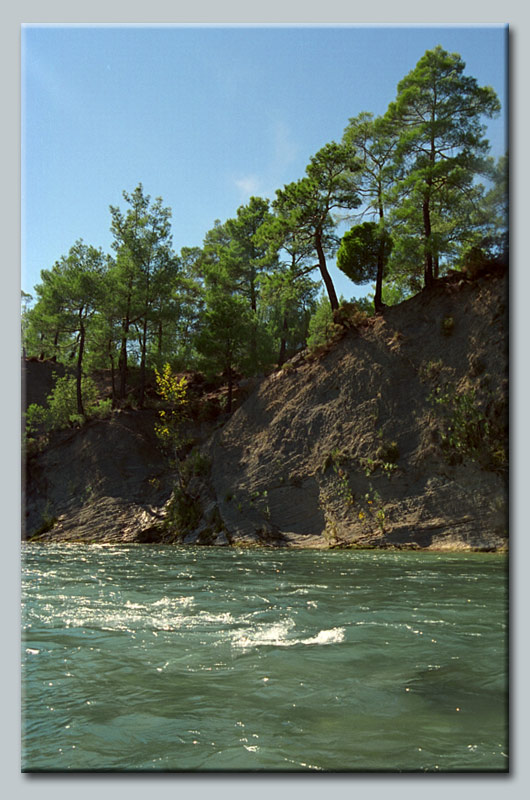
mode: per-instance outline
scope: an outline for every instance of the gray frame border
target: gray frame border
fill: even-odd
[[[525,178],[528,174],[528,149],[518,145],[519,135],[529,127],[529,112],[524,83],[530,72],[529,12],[519,0],[506,0],[501,4],[486,0],[448,0],[440,7],[415,0],[383,0],[360,8],[345,0],[329,0],[324,6],[315,0],[270,0],[263,9],[240,0],[227,0],[221,5],[213,0],[199,0],[187,6],[173,0],[153,0],[147,7],[138,0],[94,0],[88,5],[65,0],[22,0],[15,6],[4,5],[0,14],[0,56],[3,67],[1,153],[5,189],[0,196],[3,239],[1,274],[2,284],[0,321],[8,379],[1,394],[2,448],[0,483],[7,519],[4,534],[6,542],[2,566],[3,629],[7,637],[1,665],[4,705],[0,730],[2,783],[10,797],[25,797],[37,791],[42,800],[75,794],[81,800],[97,792],[105,798],[123,790],[132,800],[153,787],[161,798],[187,789],[203,798],[213,792],[223,800],[251,792],[257,800],[274,792],[285,794],[301,790],[309,800],[326,789],[338,797],[361,791],[363,797],[382,797],[390,792],[396,800],[404,800],[426,792],[433,798],[480,792],[481,800],[496,797],[501,792],[523,797],[528,789],[528,732],[524,719],[529,712],[529,688],[523,670],[528,661],[528,645],[524,636],[524,603],[530,599],[525,569],[530,537],[525,528],[528,514],[522,496],[528,472],[527,448],[529,425],[522,415],[530,387],[526,371],[525,346],[528,332],[526,307],[530,278],[525,268],[520,229],[529,207]],[[510,31],[511,156],[516,168],[511,170],[511,431],[511,597],[512,767],[510,775],[369,775],[278,776],[271,774],[194,775],[96,774],[70,775],[20,775],[20,750],[19,607],[13,601],[19,597],[19,543],[20,517],[19,430],[20,400],[19,359],[20,217],[20,27],[22,23],[108,23],[313,24],[458,24],[509,23]]]

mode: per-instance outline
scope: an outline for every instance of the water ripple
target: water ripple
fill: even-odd
[[[23,768],[29,770],[358,770],[449,771],[507,769],[506,560],[496,555],[352,552],[249,551],[140,546],[109,547],[27,545],[23,551],[22,663],[23,677]]]

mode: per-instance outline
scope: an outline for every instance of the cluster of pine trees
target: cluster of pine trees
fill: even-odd
[[[472,258],[507,258],[507,159],[491,160],[483,120],[499,113],[500,105],[494,91],[464,74],[465,65],[459,54],[449,54],[439,46],[424,55],[413,70],[398,84],[396,99],[381,118],[365,112],[350,120],[341,141],[328,143],[311,158],[303,177],[277,190],[274,202],[255,196],[224,224],[217,220],[200,247],[173,249],[170,212],[159,197],[153,201],[140,184],[130,193],[124,192],[125,209],[111,206],[112,254],[79,241],[50,269],[43,270],[33,306],[24,294],[23,345],[26,356],[53,358],[76,369],[77,414],[84,415],[82,380],[84,373],[100,367],[111,370],[113,406],[125,403],[128,392],[128,371],[134,366],[138,376],[136,403],[142,407],[150,373],[168,362],[175,370],[194,369],[226,376],[229,408],[234,374],[252,375],[279,364],[306,345],[315,314],[336,310],[340,304],[328,268],[328,260],[337,255],[337,264],[356,284],[375,282],[374,306],[377,313],[387,303],[429,285],[449,268],[461,268]],[[358,222],[341,239],[338,234],[338,219]],[[325,287],[324,299],[316,299],[321,285]]]

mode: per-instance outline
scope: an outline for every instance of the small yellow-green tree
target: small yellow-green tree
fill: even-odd
[[[173,453],[177,465],[178,463],[178,454],[185,442],[183,431],[183,425],[188,415],[189,400],[187,390],[187,381],[185,377],[179,378],[173,375],[170,366],[167,362],[160,373],[155,366],[157,393],[168,406],[158,411],[159,420],[155,425],[155,433],[165,448]]]

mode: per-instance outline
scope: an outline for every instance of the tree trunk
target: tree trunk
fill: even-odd
[[[430,206],[432,187],[432,171],[426,179],[427,188],[423,198],[422,212],[423,212],[424,233],[426,242],[426,250],[424,258],[424,280],[426,288],[430,288],[433,284],[433,257],[431,235],[432,231],[431,224]],[[431,171],[435,167],[435,146],[434,133],[431,132],[430,154],[429,158],[431,166]],[[431,131],[435,123],[435,107],[433,107],[431,117]]]
[[[318,255],[320,272],[328,293],[332,311],[337,310],[339,306],[338,300],[332,280],[327,268],[325,256],[321,240],[321,233],[317,232],[315,235],[315,245]]]
[[[57,354],[59,335],[59,331],[56,331],[54,339],[54,350],[53,354],[51,358],[52,361],[55,362],[57,361]]]
[[[126,393],[127,367],[127,342],[128,324],[122,327],[122,334],[120,353],[118,361],[118,368],[120,376],[119,391],[119,399],[124,401]]]
[[[376,314],[383,312],[384,305],[382,301],[382,287],[385,262],[384,243],[383,239],[381,238],[378,250],[377,267],[376,283],[374,299],[374,309]],[[384,217],[384,210],[382,200],[382,188],[379,184],[378,191],[378,207],[381,230]]]
[[[287,331],[288,327],[288,323],[287,312],[284,312],[282,328],[282,337],[280,342],[280,346],[278,358],[278,367],[281,367],[285,361],[286,349],[286,340],[285,335]]]
[[[378,314],[382,312],[384,307],[382,300],[382,289],[384,265],[384,255],[383,250],[384,246],[382,242],[379,247],[377,267],[376,282],[374,300],[374,305],[375,313]]]
[[[256,372],[258,359],[257,356],[257,332],[256,328],[257,324],[257,300],[255,284],[252,276],[250,283],[250,303],[253,320],[250,332],[250,339],[249,346],[251,362],[251,370]]]
[[[126,309],[125,316],[122,320],[122,335],[120,353],[118,361],[118,367],[120,375],[119,400],[124,401],[126,394],[127,368],[127,348],[128,334],[130,326],[132,281],[133,280],[129,280]]]
[[[157,351],[160,365],[161,364],[162,354],[163,330],[162,320],[160,319],[158,324],[157,341]]]
[[[431,238],[430,206],[429,197],[427,196],[424,200],[422,207],[423,214],[424,232],[426,247],[424,258],[424,283],[426,288],[432,287],[433,281],[433,260]]]
[[[231,413],[232,409],[233,384],[232,369],[233,368],[229,367],[228,372],[228,387],[227,402],[226,409],[227,413]]]
[[[85,413],[84,412],[82,397],[82,388],[81,384],[82,380],[82,366],[85,338],[85,330],[82,315],[82,309],[79,313],[80,333],[77,362],[76,375],[77,413],[84,417]]]
[[[112,407],[114,408],[116,404],[116,391],[115,374],[115,370],[114,355],[112,351],[112,339],[109,339],[108,344],[108,353],[109,359],[111,366],[111,378],[112,400]]]
[[[139,400],[139,408],[143,407],[145,391],[146,356],[147,328],[147,314],[144,318],[141,341],[141,352],[140,375]]]

